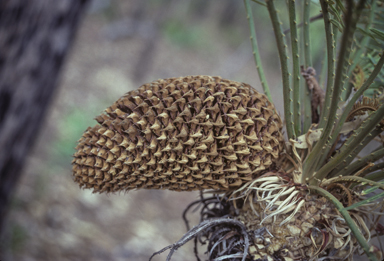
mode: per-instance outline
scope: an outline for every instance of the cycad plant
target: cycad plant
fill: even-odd
[[[167,260],[171,260],[173,252],[190,240],[207,245],[207,257],[211,260],[353,260],[353,254],[365,254],[369,260],[382,260],[382,246],[370,244],[371,239],[384,234],[384,227],[378,221],[384,210],[384,165],[382,161],[384,154],[382,134],[384,126],[384,95],[381,89],[384,84],[383,62],[384,22],[384,2],[372,0],[338,0],[302,1],[244,0],[251,33],[251,41],[258,74],[265,94],[261,94],[246,84],[209,76],[191,76],[159,80],[142,86],[136,91],[127,93],[96,119],[99,124],[87,130],[79,141],[73,164],[73,176],[81,187],[93,188],[95,192],[112,192],[140,188],[202,191],[201,199],[188,206],[183,215],[189,228],[186,216],[192,207],[201,205],[200,224],[192,228],[177,242],[154,254],[170,249]],[[252,3],[268,11],[275,35],[281,68],[284,102],[285,129],[273,105],[273,100],[263,70],[259,53],[251,8]],[[310,37],[312,20],[322,19],[324,25],[326,53],[322,68],[315,68],[312,62]],[[283,31],[279,15],[287,9],[289,20],[289,30]],[[362,150],[373,144],[381,144],[370,153],[362,155]],[[310,11],[318,8],[321,14],[310,18]],[[315,71],[320,71],[324,78],[320,83]],[[200,260],[195,247],[196,258]]]

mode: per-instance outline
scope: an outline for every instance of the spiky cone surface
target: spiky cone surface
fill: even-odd
[[[128,92],[96,118],[99,124],[86,130],[78,142],[73,161],[73,178],[81,187],[92,188],[94,192],[113,192],[140,188],[151,189],[166,189],[180,191],[186,191],[207,189],[224,190],[239,186],[257,177],[262,171],[270,169],[276,162],[283,147],[282,124],[280,117],[276,114],[274,106],[266,97],[247,84],[209,76],[189,76],[176,78],[162,79],[143,85],[137,90]]]

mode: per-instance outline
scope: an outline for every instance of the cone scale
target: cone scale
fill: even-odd
[[[274,167],[283,147],[282,122],[273,105],[266,97],[247,84],[209,76],[188,76],[176,78],[162,79],[143,85],[137,90],[126,93],[102,114],[96,117],[98,124],[87,129],[78,142],[72,163],[74,180],[83,188],[91,188],[95,192],[113,192],[143,188],[148,189],[166,189],[180,191],[211,189],[228,191],[258,177],[261,173]]]

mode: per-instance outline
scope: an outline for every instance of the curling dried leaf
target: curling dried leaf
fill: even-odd
[[[342,128],[340,132],[342,134],[347,134],[352,131],[358,129],[358,128],[363,121],[368,117],[368,114],[365,114],[361,116],[356,116],[354,120],[344,123]]]
[[[319,129],[315,130],[309,130],[309,132],[298,137],[298,142],[295,143],[295,147],[299,149],[307,149],[309,144],[311,148],[312,147],[314,142],[318,141],[320,139],[322,132],[323,129]]]

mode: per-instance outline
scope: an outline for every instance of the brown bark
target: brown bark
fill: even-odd
[[[80,20],[84,13],[85,8],[89,0],[62,0],[58,1],[46,0],[1,0],[0,5],[0,149],[0,232],[6,215],[8,203],[18,181],[27,156],[43,124],[43,120],[56,88],[59,74],[73,39]]]

